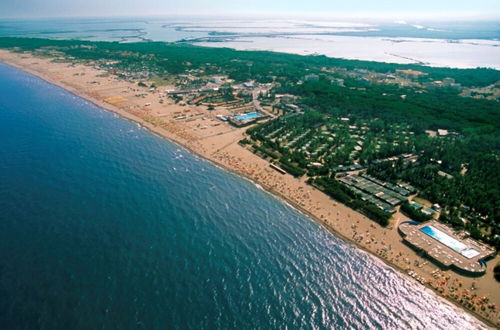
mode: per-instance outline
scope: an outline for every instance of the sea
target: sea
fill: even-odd
[[[437,67],[470,68],[485,67],[500,70],[500,21],[448,20],[390,20],[330,18],[276,18],[248,17],[244,18],[175,16],[176,17],[108,18],[6,19],[0,19],[0,36],[14,36],[125,42],[152,41],[181,42],[210,47],[226,47],[242,50],[264,50],[306,55],[325,55],[330,57],[407,64],[418,64]]]
[[[486,327],[470,315],[377,259],[335,236],[317,223],[245,179],[221,169],[138,125],[122,118],[41,79],[0,63],[0,329],[352,329],[478,329]]]

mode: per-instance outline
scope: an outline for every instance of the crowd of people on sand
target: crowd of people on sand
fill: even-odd
[[[246,162],[240,157],[232,155],[225,151],[221,151],[213,156],[216,160],[254,180],[266,188],[286,197],[301,208],[309,212],[317,213],[322,210],[318,202],[314,203],[311,197],[311,192],[301,185],[293,185],[283,179],[282,175],[273,171],[274,170],[256,163]],[[325,214],[318,214],[318,217],[326,220]]]
[[[476,289],[476,282],[472,282],[471,287],[466,287],[462,281],[436,268],[431,274],[433,278],[427,280],[427,284],[433,289],[444,297],[448,297],[467,308],[489,319],[497,319],[497,325],[500,325],[500,322],[498,313],[499,311],[497,305],[491,302],[488,296],[481,296],[474,292]]]

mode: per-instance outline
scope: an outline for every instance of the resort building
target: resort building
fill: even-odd
[[[403,237],[404,242],[413,248],[424,253],[437,264],[446,269],[452,268],[461,273],[471,276],[479,276],[484,274],[486,270],[486,260],[495,255],[495,250],[469,237],[465,238],[457,235],[452,228],[434,220],[422,223],[411,221],[401,223],[398,228],[399,232]]]
[[[265,115],[258,112],[252,112],[250,113],[241,114],[230,116],[227,118],[230,123],[237,127],[243,127],[254,123],[260,120],[262,120],[269,117]]]
[[[319,76],[316,74],[309,74],[304,77],[304,81],[309,82],[315,82],[319,81]]]
[[[383,211],[393,213],[395,212],[395,207],[408,199],[409,191],[399,186],[386,182],[384,182],[366,174],[359,175],[355,174],[352,175],[339,177],[339,181],[356,194],[364,201],[369,202],[373,204]],[[358,167],[352,165],[349,169],[356,170]]]

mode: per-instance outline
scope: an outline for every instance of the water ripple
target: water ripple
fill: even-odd
[[[230,173],[225,172],[135,125],[26,74],[0,64],[0,229],[0,328],[92,329],[227,328],[279,329],[296,328],[325,329],[471,329],[481,327],[480,323],[419,285],[410,281],[378,260],[346,243],[300,213],[248,182]]]

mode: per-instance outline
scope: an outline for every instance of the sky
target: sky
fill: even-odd
[[[454,19],[469,18],[500,19],[500,0],[341,0],[190,0],[43,0],[0,0],[0,17],[4,18],[27,17],[79,17],[112,16],[206,15],[229,16],[233,15],[244,16],[284,16],[289,15],[308,16],[355,17],[386,18],[445,18]]]

